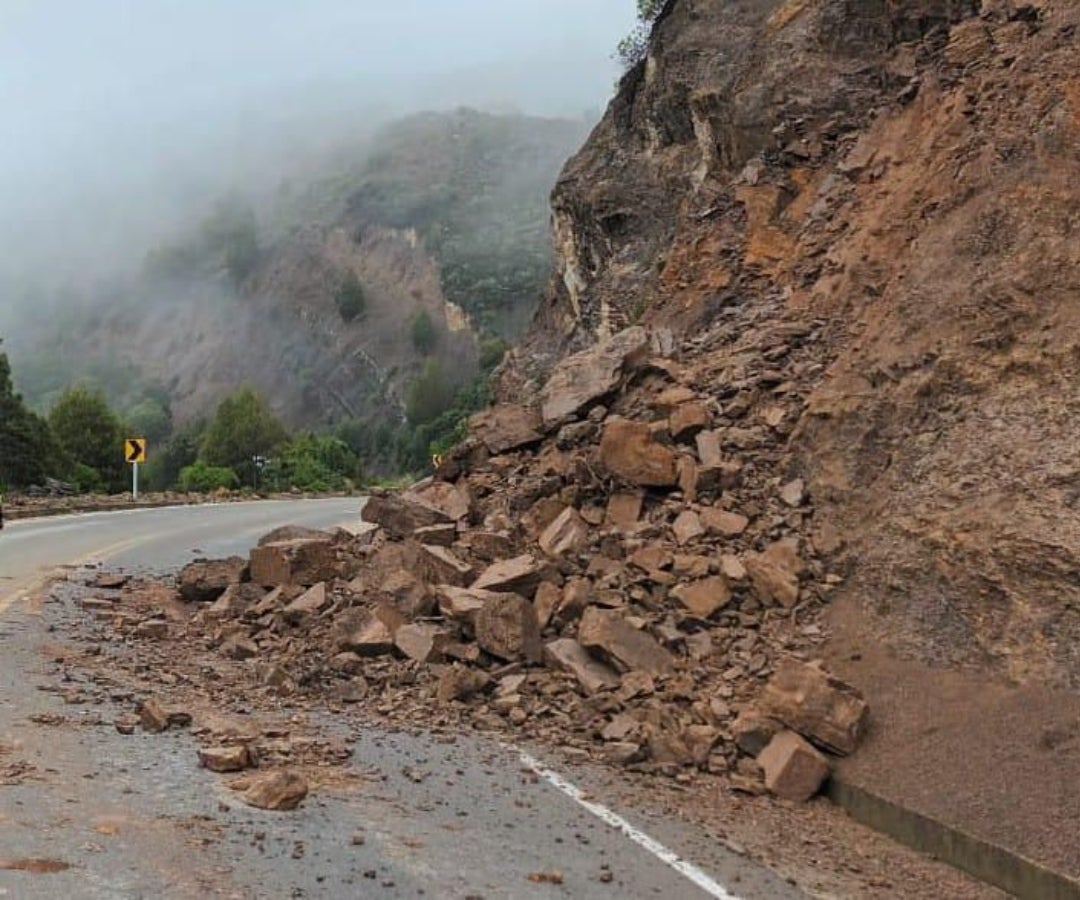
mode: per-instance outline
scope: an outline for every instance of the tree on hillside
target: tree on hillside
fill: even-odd
[[[350,273],[343,281],[336,292],[335,300],[338,311],[343,321],[349,323],[363,316],[366,312],[366,296],[362,284],[354,274]]]
[[[268,456],[289,438],[284,426],[273,414],[259,395],[248,387],[224,399],[221,403],[203,438],[201,461],[211,466],[232,468],[245,483],[252,483],[255,469],[253,459],[257,456]]]
[[[212,213],[203,224],[203,239],[208,250],[215,254],[220,253],[223,265],[234,284],[238,285],[254,270],[259,258],[258,222],[254,211],[248,202],[238,195],[230,195],[218,201]]]
[[[49,424],[61,449],[72,465],[68,473],[85,489],[121,490],[126,482],[123,449],[124,436],[118,419],[99,390],[81,386],[68,389],[62,394],[49,413]]]
[[[20,487],[42,482],[47,475],[52,474],[58,458],[56,445],[48,425],[43,419],[26,409],[21,397],[14,389],[9,360],[4,352],[0,352],[0,491],[7,487]]]
[[[453,404],[456,392],[456,387],[440,365],[435,360],[429,360],[420,376],[410,387],[407,399],[406,408],[408,420],[414,426],[432,421],[448,410]]]
[[[124,420],[129,427],[131,435],[144,437],[155,446],[161,446],[170,435],[172,430],[172,416],[169,404],[155,397],[146,397],[124,412]]]
[[[414,316],[412,324],[412,341],[417,352],[425,356],[430,354],[438,341],[439,334],[433,318],[426,309],[422,309]]]
[[[619,43],[616,52],[616,56],[627,72],[646,59],[653,24],[665,7],[667,0],[637,0],[637,13],[639,22],[632,32]]]

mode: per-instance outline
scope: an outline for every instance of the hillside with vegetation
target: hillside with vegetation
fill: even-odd
[[[198,221],[139,257],[126,277],[92,278],[61,288],[22,288],[0,326],[26,406],[44,417],[75,390],[102,400],[118,423],[152,441],[150,486],[180,486],[180,471],[196,464],[232,470],[239,484],[255,481],[242,461],[219,460],[204,451],[207,430],[220,405],[248,387],[284,432],[340,441],[350,456],[334,456],[339,478],[417,471],[461,435],[464,417],[487,400],[487,376],[531,319],[553,261],[547,199],[563,162],[586,136],[587,122],[461,111],[421,114],[392,124],[301,183],[293,175],[257,197],[235,193],[219,198]],[[81,461],[91,472],[53,464],[50,472],[88,487],[111,490],[119,485],[98,461]],[[281,439],[251,450],[285,468]],[[7,476],[11,485],[41,480],[36,472]],[[232,482],[219,471],[214,484]]]

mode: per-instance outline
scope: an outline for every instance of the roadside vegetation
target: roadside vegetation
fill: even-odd
[[[146,437],[151,451],[141,479],[144,489],[210,492],[246,489],[269,491],[300,490],[322,492],[349,490],[364,482],[364,467],[355,449],[339,434],[290,433],[257,393],[247,387],[224,399],[211,419],[174,430],[168,401],[147,397],[120,413],[110,407],[101,389],[83,383],[60,392],[45,416],[30,410],[15,389],[8,356],[0,350],[0,493],[44,485],[49,478],[67,483],[80,493],[119,493],[128,489],[130,472],[123,458],[123,441],[128,437]]]
[[[144,490],[210,493],[235,490],[328,492],[349,491],[368,484],[415,476],[429,470],[433,456],[444,452],[464,437],[468,416],[488,404],[490,375],[505,351],[505,345],[497,341],[485,349],[482,374],[464,384],[456,383],[435,359],[430,359],[408,395],[405,415],[399,422],[347,420],[322,433],[309,430],[289,431],[255,389],[243,388],[222,400],[211,418],[175,427],[168,399],[152,391],[119,411],[110,405],[103,390],[87,382],[61,390],[43,415],[29,408],[15,389],[8,357],[0,351],[0,492],[22,490],[54,479],[72,486],[78,493],[122,493],[130,488],[130,470],[121,453],[126,437],[146,437],[149,445],[148,461],[141,470],[140,483]]]

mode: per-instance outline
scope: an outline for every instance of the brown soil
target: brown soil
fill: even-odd
[[[851,601],[836,604],[829,615],[835,630],[828,654],[832,668],[864,692],[873,709],[871,730],[857,754],[838,763],[846,779],[867,786],[877,794],[1067,875],[1080,877],[1080,793],[1080,695],[1031,685],[1006,684],[983,673],[942,670],[901,658],[876,641],[868,639],[857,607]]]

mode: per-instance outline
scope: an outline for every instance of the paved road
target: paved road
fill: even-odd
[[[455,740],[379,730],[355,720],[326,718],[323,726],[356,740],[355,764],[365,777],[361,789],[322,790],[295,813],[271,814],[236,805],[217,777],[196,767],[193,739],[187,732],[120,737],[109,724],[118,709],[71,708],[56,695],[56,643],[79,611],[60,603],[31,603],[29,588],[52,568],[89,559],[132,568],[172,568],[197,555],[243,552],[268,529],[291,522],[317,528],[357,521],[357,500],[328,500],[137,511],[15,523],[0,535],[0,897],[35,898],[239,897],[660,898],[786,898],[800,896],[790,885],[685,825],[647,812],[647,801],[629,811],[615,808],[608,781],[586,768],[557,773],[521,750],[462,735]],[[66,865],[60,872],[25,871],[28,859]],[[561,872],[562,884],[533,883],[530,873]],[[351,840],[358,831],[366,836],[361,846]]]
[[[317,528],[354,524],[359,522],[360,499],[334,499],[309,501],[269,501],[135,510],[9,521],[0,533],[0,610],[5,601],[37,584],[57,567],[92,561],[107,561],[112,565],[136,568],[178,568],[198,555],[245,553],[262,534],[284,523]]]

